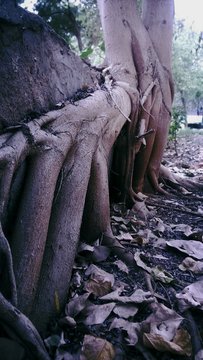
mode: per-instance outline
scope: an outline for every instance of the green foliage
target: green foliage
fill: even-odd
[[[76,37],[78,44],[79,49],[82,49],[81,34],[81,30],[82,26],[78,18],[78,7],[71,2],[66,0],[37,0],[35,7],[35,9],[40,16],[44,18],[57,33],[61,36],[69,43],[72,36]]]
[[[80,55],[81,59],[85,59],[89,58],[89,57],[93,52],[93,48],[91,47],[90,47],[86,48],[86,49],[82,51]]]
[[[65,39],[73,50],[80,53],[81,58],[88,58],[93,55],[93,50],[97,47],[101,53],[103,51],[100,45],[103,42],[102,35],[99,14],[97,7],[96,0],[82,0],[78,1],[70,0],[37,0],[35,7],[35,9],[40,16],[44,18],[57,33]]]
[[[175,153],[177,154],[177,135],[181,128],[182,128],[182,124],[186,124],[186,115],[185,111],[183,107],[177,106],[178,107],[173,107],[172,112],[172,117],[170,126],[169,130],[169,134],[168,138],[170,142],[171,140],[174,144]]]
[[[174,26],[173,56],[173,72],[176,90],[176,96],[175,101],[176,105],[181,104],[184,108],[185,112],[193,112],[198,110],[201,105],[203,101],[203,64],[202,57],[203,53],[202,42],[202,35],[195,32],[185,26],[183,21],[177,21]]]
[[[177,132],[181,129],[181,125],[186,123],[186,115],[184,109],[181,107],[174,107],[172,113],[172,117],[170,126],[169,131],[169,139],[172,140],[176,139],[177,135]]]

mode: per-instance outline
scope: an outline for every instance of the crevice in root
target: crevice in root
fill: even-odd
[[[43,342],[37,331],[33,325],[28,318],[24,315],[8,301],[4,297],[0,292],[0,322],[2,327],[6,332],[10,338],[15,340],[21,344],[26,350],[29,359],[34,360],[51,360],[46,350]]]

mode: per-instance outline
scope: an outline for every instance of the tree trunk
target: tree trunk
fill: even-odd
[[[103,27],[108,68],[104,72],[106,82],[97,84],[97,74],[90,69],[68,49],[64,42],[38,17],[12,5],[14,9],[8,13],[5,3],[1,2],[0,13],[1,23],[0,42],[1,40],[0,75],[2,80],[0,85],[1,121],[0,149],[1,173],[0,213],[3,231],[0,240],[0,254],[6,261],[1,277],[10,281],[1,290],[6,300],[16,304],[16,280],[19,309],[29,317],[41,333],[45,332],[48,322],[58,312],[58,300],[61,310],[66,302],[72,269],[80,235],[92,241],[102,234],[110,235],[109,186],[108,171],[110,154],[114,144],[113,166],[117,173],[123,175],[118,187],[122,197],[131,203],[142,200],[138,192],[143,191],[145,179],[149,178],[154,189],[162,192],[158,182],[160,166],[168,131],[173,91],[171,76],[171,49],[173,5],[171,0],[143,1],[143,22],[140,18],[134,0],[98,1]],[[157,34],[162,33],[162,39],[157,38]],[[14,224],[10,230],[10,218]],[[9,244],[12,250],[11,256]]]

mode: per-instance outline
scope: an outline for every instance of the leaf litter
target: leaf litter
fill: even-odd
[[[101,239],[93,244],[80,244],[78,255],[73,271],[68,301],[64,311],[54,328],[48,342],[55,360],[134,360],[152,359],[171,360],[199,360],[203,359],[203,282],[202,278],[203,270],[203,237],[202,218],[195,216],[190,211],[202,215],[202,192],[196,193],[188,191],[179,192],[173,189],[167,189],[170,193],[170,197],[157,195],[147,198],[144,205],[139,204],[129,211],[121,204],[112,204],[112,227],[114,235],[124,247],[125,251],[131,253],[134,259],[135,266],[130,266],[111,252],[109,248],[103,245]],[[185,164],[190,164],[191,151],[183,152],[184,147],[180,147],[179,156],[175,159],[173,150],[169,149],[166,159],[167,167],[186,176],[188,168]],[[198,337],[201,345],[196,348],[191,346],[193,337]],[[197,166],[194,171],[195,176],[202,177],[201,169]],[[188,311],[194,324],[192,331],[187,318]],[[192,174],[193,167],[188,165]],[[194,156],[197,148],[195,145]]]

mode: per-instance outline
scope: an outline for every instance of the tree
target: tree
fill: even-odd
[[[196,112],[200,109],[203,98],[203,94],[202,90],[203,84],[202,53],[202,33],[199,34],[186,27],[182,21],[175,22],[175,25],[173,47],[173,73],[175,81],[176,93],[175,102],[176,106],[181,104],[185,115],[189,112]]]
[[[173,95],[173,84],[171,74],[171,60],[173,9],[173,0],[144,0],[141,19],[134,0],[98,1],[104,35],[108,67],[101,72],[90,69],[67,48],[66,44],[37,16],[16,7],[15,1],[0,1],[1,34],[1,99],[1,182],[0,205],[2,227],[0,241],[1,257],[4,261],[1,273],[0,321],[6,324],[5,328],[20,335],[28,349],[36,349],[35,358],[47,358],[37,335],[29,336],[30,322],[12,306],[18,304],[18,308],[30,318],[40,332],[44,332],[49,321],[65,303],[73,264],[80,236],[90,241],[103,234],[106,241],[113,238],[110,226],[109,195],[108,175],[113,146],[116,142],[112,162],[119,179],[119,191],[123,199],[130,204],[143,200],[142,191],[147,180],[155,191],[164,192],[159,184],[159,171],[168,133]],[[11,316],[5,319],[6,310]]]

